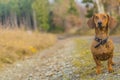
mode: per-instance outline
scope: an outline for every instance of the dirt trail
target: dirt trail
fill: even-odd
[[[119,54],[115,55],[114,60],[116,63],[116,65],[114,67],[116,72],[112,74],[110,74],[106,72],[98,76],[96,74],[90,75],[84,79],[80,78],[80,74],[76,74],[74,73],[77,69],[76,67],[71,64],[73,63],[71,63],[74,57],[72,56],[75,51],[76,47],[75,42],[74,43],[75,36],[74,38],[70,38],[61,40],[59,40],[57,44],[56,44],[52,47],[41,52],[30,58],[23,61],[16,62],[15,64],[11,65],[4,70],[0,73],[0,80],[87,80],[91,78],[92,77],[96,77],[97,79],[95,80],[119,80],[120,76],[119,70],[120,66],[120,58]],[[112,37],[116,47],[115,51],[116,53],[120,53],[120,37]],[[86,40],[90,40],[89,42],[91,42],[91,40],[93,37],[77,37],[75,38]],[[87,67],[86,65],[85,67]],[[112,77],[109,77],[110,76]]]
[[[73,67],[70,66],[72,66],[69,61],[71,57],[71,55],[68,55],[74,51],[74,45],[71,39],[65,39],[67,40],[62,40],[58,41],[58,43],[52,47],[30,58],[25,60],[26,61],[21,61],[16,63],[11,66],[7,67],[6,70],[1,73],[0,74],[0,80],[61,80],[62,78],[63,77],[68,76],[73,73],[72,70]]]

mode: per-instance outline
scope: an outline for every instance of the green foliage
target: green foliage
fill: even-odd
[[[34,0],[3,0],[5,1],[1,0],[0,1],[0,23],[2,26],[0,27],[5,27],[3,26],[7,27],[11,27],[13,28],[20,27],[18,28],[25,26],[24,28],[27,29],[29,28],[30,30],[33,26],[33,18],[32,14],[33,16],[32,11],[32,4]]]
[[[97,9],[96,3],[93,2],[93,0],[83,0],[82,3],[84,3],[86,6],[87,12],[86,17],[89,18],[96,12],[96,7]],[[91,7],[91,5],[92,5],[92,6]]]
[[[0,14],[3,14],[1,13],[5,14],[3,13],[5,10],[8,14],[11,10],[11,12],[17,12],[19,15],[20,11],[21,13],[24,12],[31,12],[29,11],[33,8],[31,8],[32,0],[9,0],[5,2],[0,2]]]
[[[86,17],[90,18],[90,16],[91,18],[94,13],[94,10],[92,9],[88,10],[87,11]]]
[[[18,12],[19,8],[18,4],[18,0],[11,0],[6,4],[8,4],[8,8],[10,8],[11,12]]]
[[[47,31],[48,31],[49,27],[49,17],[48,19],[49,15],[49,5],[48,0],[36,0],[33,4],[33,10],[34,8],[37,15],[38,25],[41,29],[42,27],[42,30]]]
[[[54,3],[50,4],[49,1],[50,0],[3,0],[5,1],[1,0],[0,1],[0,22],[4,27],[4,25],[6,26],[15,27],[15,26],[19,27],[24,26],[28,28],[24,28],[27,29],[32,29],[28,27],[31,27],[35,26],[34,23],[36,24],[37,28],[38,26],[40,30],[47,31],[51,31],[55,30],[57,31],[61,30],[59,31],[64,31],[66,20],[65,22],[66,16],[72,15],[77,16],[79,15],[78,8],[76,5],[75,1],[73,0],[54,0]],[[53,12],[52,16],[51,13],[51,12]]]
[[[82,0],[82,3],[93,3],[93,0]]]
[[[70,0],[70,8],[68,9],[68,13],[72,14],[77,15],[79,14],[77,8],[76,9],[76,4],[74,0]]]
[[[33,2],[33,0],[20,0],[18,3],[20,11],[23,12],[28,12],[28,13],[32,11],[32,6],[31,6]]]
[[[68,13],[76,15],[78,15],[77,9],[75,7],[71,6],[68,11]]]
[[[8,14],[10,7],[9,9],[9,5],[2,3],[0,3],[0,16],[3,16],[4,14]]]

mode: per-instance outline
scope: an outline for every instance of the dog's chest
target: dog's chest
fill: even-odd
[[[109,41],[104,44],[105,45],[100,45],[99,47],[95,48],[94,46],[98,44],[95,40],[92,45],[91,50],[94,55],[101,60],[107,60],[111,55],[113,51],[113,47],[114,49],[112,41]]]
[[[104,44],[105,45],[101,45],[97,48],[93,48],[96,50],[94,50],[96,54],[107,54],[110,48],[109,49],[110,45]]]
[[[98,60],[102,60],[102,61],[106,60],[110,58],[111,54],[107,53],[101,53],[103,54],[99,54],[95,55]]]
[[[110,59],[111,54],[109,50],[109,45],[105,44],[106,45],[101,45],[97,48],[93,51],[95,51],[94,56],[95,54],[96,58],[103,61],[108,59],[109,57]]]

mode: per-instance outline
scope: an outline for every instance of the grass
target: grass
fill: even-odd
[[[103,79],[108,80],[118,80],[120,79],[115,79],[117,74],[120,74],[119,66],[118,62],[119,64],[119,61],[115,59],[115,61],[113,62],[117,63],[117,65],[112,67],[115,69],[115,72],[111,73],[108,73],[107,66],[107,61],[103,62],[102,63],[102,67],[101,71],[102,69],[102,74],[98,75],[96,75],[96,69],[95,65],[96,66],[91,53],[90,48],[91,40],[79,38],[76,39],[74,41],[76,44],[76,49],[73,55],[73,59],[74,58],[72,62],[72,63],[77,69],[77,71],[73,72],[77,75],[78,74],[80,75],[80,79],[85,80],[99,80]],[[118,44],[115,44],[115,58],[119,58],[119,50],[120,44],[116,43]]]
[[[26,58],[38,52],[39,51],[43,50],[43,49],[47,48],[55,43],[56,39],[56,37],[54,35],[45,33],[33,32],[29,31],[19,30],[15,29],[17,30],[4,29],[0,29],[0,67],[2,67],[6,64],[10,64],[18,60]]]
[[[88,77],[89,78],[88,74],[89,75],[92,75],[92,73],[95,73],[95,67],[94,69],[95,65],[92,57],[92,55],[89,48],[90,46],[89,42],[87,42],[87,41],[83,39],[84,40],[80,39],[82,40],[78,39],[75,39],[76,46],[76,50],[74,51],[76,51],[73,56],[75,57],[72,63],[74,63],[72,64],[78,68],[77,72],[76,70],[75,73],[76,74],[80,74],[80,78],[85,79]]]

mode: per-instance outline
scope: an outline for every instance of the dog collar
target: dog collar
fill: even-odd
[[[108,40],[108,37],[104,39],[101,39],[97,37],[95,37],[95,41],[100,42],[94,47],[96,48],[100,46],[100,45],[104,45]]]

